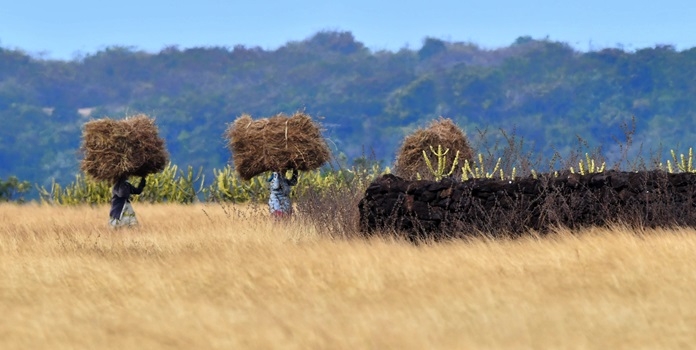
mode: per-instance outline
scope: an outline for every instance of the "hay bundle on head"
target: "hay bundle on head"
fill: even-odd
[[[310,116],[299,111],[290,117],[282,114],[254,121],[249,115],[242,115],[229,125],[225,133],[228,140],[228,146],[232,154],[235,167],[241,178],[247,180],[266,171],[278,171],[292,168],[304,171],[319,168],[330,159],[330,152],[319,127]]]
[[[106,118],[89,121],[84,125],[81,149],[83,156],[81,164],[81,170],[96,180],[114,182],[122,177],[133,176],[146,176],[163,170],[169,161],[169,156],[163,139],[159,137],[158,129],[153,119],[143,114],[139,114],[120,120]]]
[[[459,161],[452,175],[456,178],[461,177],[461,168],[465,160],[473,161],[473,152],[466,137],[461,129],[455,125],[451,119],[441,117],[435,120],[425,129],[419,129],[405,138],[397,154],[395,166],[395,174],[406,179],[416,179],[419,173],[422,179],[433,179],[433,175],[428,168],[423,155],[423,150],[427,155],[433,167],[437,167],[438,161],[437,156],[431,152],[431,146],[437,151],[438,145],[442,146],[442,150],[449,149],[449,151],[446,155],[445,169],[448,171],[451,167],[457,153],[459,151]]]

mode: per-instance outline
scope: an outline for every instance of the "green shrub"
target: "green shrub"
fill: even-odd
[[[248,181],[243,181],[230,165],[222,169],[213,169],[213,181],[206,185],[202,169],[195,171],[190,165],[184,170],[170,163],[162,172],[148,175],[146,179],[147,184],[142,194],[133,196],[132,202],[161,203],[165,202],[176,203],[191,203],[199,201],[217,201],[239,203],[253,201],[266,202],[269,196],[268,173],[257,176]],[[111,184],[94,180],[82,174],[78,174],[73,182],[63,187],[54,181],[48,190],[44,187],[38,188],[41,202],[61,205],[88,204],[102,204],[109,203],[111,196]],[[300,172],[297,185],[292,188],[292,197],[302,196],[310,189],[315,193],[322,193],[343,186],[352,181],[371,181],[378,176],[391,170],[374,165],[370,168],[353,168],[349,170],[323,171],[319,170]],[[139,183],[139,178],[131,178],[131,183],[135,184]],[[362,184],[366,186],[369,182]]]
[[[133,197],[132,201],[139,202],[160,203],[164,202],[183,203],[193,203],[204,191],[204,177],[200,168],[196,173],[190,165],[185,171],[179,170],[176,165],[169,164],[162,172],[146,176],[147,185],[142,194]],[[77,174],[74,182],[63,187],[54,181],[49,190],[43,187],[39,188],[39,194],[42,202],[55,204],[68,205],[87,203],[92,204],[101,204],[108,203],[112,197],[111,190],[112,184],[95,180],[82,174]],[[136,185],[139,178],[129,180]]]
[[[11,201],[24,202],[24,195],[30,190],[31,186],[30,182],[26,181],[20,181],[17,177],[13,176],[9,176],[6,181],[0,178],[0,202],[6,202]]]
[[[252,201],[261,202],[268,200],[269,192],[267,179],[269,174],[265,173],[246,181],[242,180],[230,164],[222,169],[213,169],[213,180],[207,185],[201,168],[196,171],[190,166],[183,170],[170,163],[162,172],[150,175],[146,178],[147,184],[142,194],[133,197],[133,202],[163,203],[191,203],[199,201],[211,201],[242,203]],[[307,171],[299,173],[297,186],[293,187],[291,196],[298,198],[310,194],[315,197],[338,193],[342,189],[349,188],[352,192],[363,190],[375,179],[383,174],[392,172],[389,168],[373,163],[353,167],[349,169]],[[79,173],[73,182],[65,186],[53,182],[49,189],[39,188],[41,202],[65,205],[82,204],[100,204],[109,203],[111,196],[111,183],[95,181]],[[500,166],[502,158],[493,158],[487,163],[481,153],[473,161],[465,160],[461,165],[462,181],[479,178],[495,178],[514,180],[517,175],[514,166],[509,173],[504,173]],[[11,176],[7,181],[0,180],[0,201],[22,200],[22,194],[26,193],[30,187],[29,182],[22,182]],[[674,172],[695,172],[693,165],[693,152],[690,148],[688,155],[671,153],[672,159],[667,161],[665,166],[658,164],[656,168]],[[438,155],[436,164],[430,164],[429,169],[437,179],[452,173],[452,169],[443,168],[447,156],[456,157],[452,167],[459,165],[457,155],[449,155],[446,149],[432,149]],[[600,164],[585,153],[585,159],[578,162],[577,172],[581,174],[603,172],[606,167],[604,162]],[[532,169],[528,175],[535,178],[538,174]],[[491,171],[487,169],[486,164],[493,165]],[[133,178],[132,183],[137,184],[139,178]],[[571,173],[577,171],[570,166]]]

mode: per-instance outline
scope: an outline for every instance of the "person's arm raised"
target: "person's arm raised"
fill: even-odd
[[[298,179],[298,175],[297,170],[293,168],[292,170],[292,174],[291,178],[288,182],[290,186],[293,186],[297,184]]]
[[[132,194],[141,194],[146,184],[146,180],[145,177],[142,177],[140,182],[137,188],[135,188],[132,190]]]

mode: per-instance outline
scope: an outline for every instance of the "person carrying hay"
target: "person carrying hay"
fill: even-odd
[[[297,185],[297,172],[293,167],[291,179],[285,177],[286,170],[280,172],[276,171],[272,172],[271,175],[267,181],[270,183],[269,209],[272,217],[278,220],[285,219],[291,217],[293,211],[290,197],[291,187]]]
[[[134,211],[130,204],[130,195],[142,193],[145,183],[145,176],[163,171],[169,162],[169,154],[165,146],[165,141],[160,135],[154,119],[144,114],[138,114],[118,120],[107,117],[88,121],[84,125],[80,150],[83,155],[80,166],[81,170],[91,178],[97,181],[113,184],[109,222],[111,227],[132,226],[137,224]],[[141,177],[140,185],[136,188],[127,181],[128,176],[136,176]]]
[[[112,189],[111,207],[109,224],[113,228],[136,226],[138,222],[136,218],[135,213],[130,202],[130,196],[142,193],[146,183],[145,177],[142,177],[137,188],[128,182],[125,176],[124,176],[117,180]]]

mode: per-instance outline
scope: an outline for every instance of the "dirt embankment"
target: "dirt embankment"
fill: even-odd
[[[566,173],[556,176],[542,175],[537,178],[520,178],[513,180],[479,179],[462,182],[447,178],[439,182],[429,181],[411,181],[392,175],[383,175],[370,185],[359,205],[361,230],[367,234],[378,232],[402,232],[413,238],[443,238],[463,236],[481,232],[495,236],[517,236],[534,230],[542,233],[556,227],[580,228],[590,226],[604,226],[614,224],[624,224],[634,227],[664,227],[683,226],[696,227],[696,174],[690,173],[671,174],[662,171],[625,172],[607,171],[602,173],[582,175]]]

